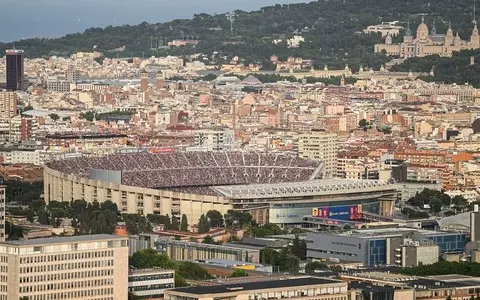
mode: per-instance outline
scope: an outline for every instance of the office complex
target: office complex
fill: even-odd
[[[342,261],[355,262],[359,262],[366,266],[381,265],[414,265],[420,262],[427,264],[436,261],[441,254],[454,253],[462,253],[466,242],[466,237],[464,233],[419,230],[415,230],[407,228],[388,228],[384,229],[364,230],[357,230],[341,233],[307,233],[307,257],[314,259],[338,259]],[[415,252],[415,257],[407,258],[407,254],[412,253],[413,249]],[[438,257],[428,257],[438,254]],[[435,250],[437,245],[440,250]]]
[[[206,260],[206,261],[215,259],[220,260],[241,261],[243,262],[260,263],[260,251],[258,247],[249,247],[233,245],[228,246],[226,245],[220,245],[192,242],[180,241],[168,239],[158,239],[156,242],[156,246],[157,250],[166,255],[173,260]]]
[[[349,299],[347,282],[329,279],[309,277],[298,277],[294,278],[279,279],[268,281],[252,282],[211,286],[206,286],[179,288],[167,290],[165,294],[165,300],[178,300],[191,299],[200,300],[223,299],[237,300],[272,299],[296,299],[301,298],[307,300],[345,300]]]
[[[6,88],[11,91],[22,90],[24,89],[24,54],[23,50],[18,50],[12,49],[14,50],[6,50]]]
[[[232,152],[174,152],[157,154],[147,153],[120,154],[97,158],[80,157],[48,163],[44,169],[44,180],[45,200],[71,201],[77,199],[84,199],[89,202],[110,200],[116,203],[121,211],[128,213],[172,215],[179,218],[184,214],[193,222],[212,209],[225,213],[231,209],[250,212],[258,224],[273,223],[283,226],[300,226],[303,222],[303,216],[312,215],[312,209],[332,205],[352,205],[365,204],[362,210],[384,215],[391,215],[396,197],[396,186],[387,181],[342,179],[316,179],[322,171],[323,163],[286,155]]]
[[[299,135],[298,150],[300,156],[307,159],[319,160],[323,162],[325,166],[323,171],[325,178],[335,177],[337,172],[337,164],[338,142],[338,138],[336,134],[323,131],[313,131],[310,133]]]
[[[23,297],[33,300],[70,299],[127,300],[128,274],[128,246],[127,239],[111,235],[89,235],[87,236],[80,236],[11,241],[0,243],[0,299],[19,299]]]
[[[142,299],[163,299],[164,295],[166,289],[175,288],[175,273],[173,270],[151,269],[140,269],[138,270],[130,270],[128,274],[128,291],[135,296],[139,297]]]
[[[0,90],[0,118],[10,118],[16,116],[17,114],[18,97],[17,93],[13,92],[1,92]]]

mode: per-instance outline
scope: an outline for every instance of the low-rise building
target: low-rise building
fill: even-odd
[[[447,253],[462,253],[465,245],[466,240],[465,233],[447,232],[438,231],[416,230],[409,228],[385,228],[379,229],[353,230],[349,232],[339,233],[335,234],[331,233],[307,233],[307,257],[314,259],[322,259],[324,260],[333,259],[350,262],[362,262],[365,266],[384,265],[392,265],[401,264],[402,255],[399,255],[406,239],[410,239],[423,244],[429,242],[439,247],[440,251],[436,259],[442,254]],[[417,263],[421,261],[424,257],[422,253],[417,253],[420,258]],[[434,253],[430,248],[424,251]],[[425,263],[431,263],[431,260],[425,260]],[[406,257],[406,251],[403,257]]]
[[[296,299],[301,298],[307,300],[348,300],[348,283],[332,279],[309,277],[297,277],[295,278],[278,279],[270,281],[250,282],[244,283],[209,286],[190,287],[167,290],[165,294],[165,300],[180,300],[191,299],[200,300],[223,299],[237,300],[274,299]]]
[[[128,292],[143,299],[163,299],[164,295],[166,289],[173,288],[175,287],[174,280],[175,274],[174,270],[150,269],[141,269],[137,270],[130,270],[128,276]]]
[[[258,263],[260,259],[260,250],[256,247],[240,247],[228,246],[191,242],[180,241],[169,239],[158,239],[156,243],[157,250],[167,255],[171,260],[203,260],[216,259],[233,260],[247,262]]]

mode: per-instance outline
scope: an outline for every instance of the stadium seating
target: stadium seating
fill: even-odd
[[[262,153],[222,152],[176,152],[159,154],[143,153],[121,154],[98,157],[80,157],[49,162],[47,166],[64,173],[73,174],[89,178],[91,169],[115,170],[122,172],[122,185],[136,186],[148,188],[159,188],[190,193],[215,194],[208,186],[289,182],[309,180],[320,165],[320,162],[303,159],[295,156]]]

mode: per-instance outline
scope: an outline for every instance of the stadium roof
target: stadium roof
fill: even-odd
[[[338,179],[321,179],[299,182],[288,182],[272,184],[260,184],[238,185],[215,186],[210,187],[225,197],[232,199],[272,198],[273,197],[286,196],[290,197],[295,196],[312,196],[353,193],[381,191],[396,188],[393,184],[387,181],[375,180]]]

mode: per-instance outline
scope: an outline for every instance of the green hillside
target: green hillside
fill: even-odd
[[[435,16],[438,32],[445,32],[449,20],[455,30],[459,30],[462,37],[470,36],[473,0],[325,0],[308,3],[270,6],[253,12],[236,11],[233,36],[230,32],[230,23],[224,14],[213,15],[203,14],[194,15],[192,19],[153,24],[143,23],[138,25],[87,29],[84,33],[71,34],[55,39],[28,39],[14,42],[17,48],[24,49],[28,57],[37,57],[47,55],[68,55],[77,51],[91,51],[96,45],[96,50],[104,52],[108,56],[185,55],[203,53],[210,56],[213,51],[218,51],[217,57],[237,55],[249,62],[267,62],[270,55],[275,54],[282,60],[291,55],[313,60],[317,68],[327,65],[332,68],[341,68],[347,63],[356,69],[361,65],[377,68],[389,59],[384,55],[373,55],[373,45],[381,41],[380,35],[365,35],[360,31],[368,25],[397,20],[404,22],[410,21],[414,30],[421,18],[419,14],[426,14],[426,22],[430,24]],[[170,49],[151,50],[151,37],[158,37],[162,42],[185,38],[198,38],[200,41],[196,47],[185,47]],[[272,40],[294,36],[294,32],[298,32],[305,37],[306,42],[296,49],[288,49],[285,43],[274,45]],[[125,46],[125,51],[119,53],[106,51]],[[12,45],[0,44],[0,52]]]

